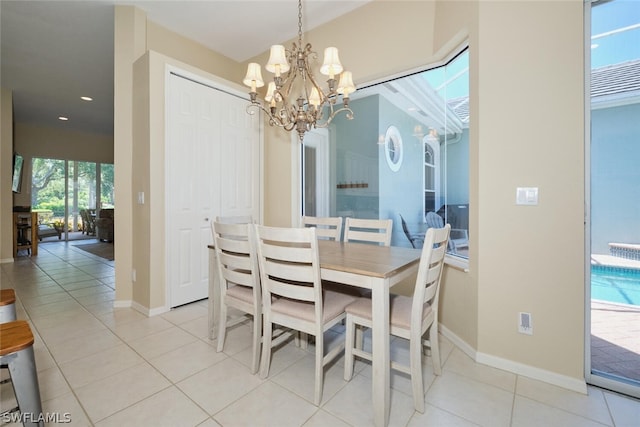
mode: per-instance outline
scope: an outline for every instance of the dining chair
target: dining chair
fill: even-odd
[[[343,222],[342,221],[342,217],[321,217],[303,216],[301,222],[302,227],[316,227],[316,236],[319,238],[337,241],[341,241],[342,229]]]
[[[274,324],[307,334],[315,336],[315,380],[314,403],[319,406],[322,399],[324,367],[344,351],[344,341],[340,343],[324,355],[324,333],[345,318],[345,307],[355,301],[355,297],[322,289],[318,244],[315,228],[284,228],[255,225],[259,266],[263,291],[263,343],[260,370],[260,375],[263,379],[268,377],[272,350],[272,329]]]
[[[344,234],[343,242],[348,242],[352,241],[357,242],[362,242],[375,243],[384,246],[390,246],[391,242],[393,221],[392,219],[362,219],[347,217],[345,221]]]
[[[451,225],[447,224],[444,228],[431,228],[427,230],[422,250],[418,272],[412,297],[397,295],[390,295],[390,334],[408,340],[410,363],[408,367],[392,360],[391,368],[410,375],[414,400],[414,407],[419,412],[424,413],[424,389],[422,373],[422,356],[424,347],[430,347],[434,373],[440,376],[441,367],[438,337],[438,305],[440,284]],[[353,374],[354,356],[372,361],[372,355],[362,349],[362,345],[356,346],[355,330],[357,326],[371,328],[372,311],[371,300],[367,298],[361,298],[346,307],[345,366],[344,377],[346,381],[350,380]],[[428,338],[423,341],[423,337],[428,330]]]
[[[216,222],[230,224],[244,224],[253,223],[253,218],[249,215],[238,215],[236,216],[217,216],[215,220]]]
[[[219,278],[218,283],[220,287],[220,307],[217,336],[217,352],[221,352],[224,347],[227,328],[247,320],[246,314],[253,316],[252,359],[251,372],[255,374],[258,370],[260,351],[262,320],[262,293],[258,268],[254,231],[252,224],[225,223],[214,221],[212,227]],[[229,306],[241,311],[242,315],[228,318],[228,310]]]

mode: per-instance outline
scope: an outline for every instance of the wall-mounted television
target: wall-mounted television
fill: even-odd
[[[14,154],[13,165],[12,189],[12,191],[16,193],[20,193],[21,189],[22,180],[23,158],[20,154]]]

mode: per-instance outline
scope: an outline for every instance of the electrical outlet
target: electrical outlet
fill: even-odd
[[[518,332],[524,334],[533,335],[532,316],[530,313],[523,312],[519,312],[518,317]]]
[[[132,269],[131,276],[132,282],[136,282],[136,269]]]

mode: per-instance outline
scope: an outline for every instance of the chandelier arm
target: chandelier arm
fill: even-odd
[[[325,122],[316,122],[315,127],[318,128],[326,128],[338,114],[342,112],[346,112],[346,118],[351,121],[354,117],[353,111],[348,107],[343,107],[337,110],[336,110],[330,115],[329,116]]]
[[[247,105],[246,110],[248,114],[252,115],[256,112],[249,109],[254,108],[263,111],[269,120],[269,124],[283,128],[288,131],[290,131],[294,128],[295,124],[288,120],[286,122],[276,115],[274,115],[261,104],[257,102]],[[290,117],[285,117],[288,119]]]

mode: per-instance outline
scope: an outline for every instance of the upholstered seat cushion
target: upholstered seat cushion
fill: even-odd
[[[390,322],[393,326],[405,329],[409,329],[412,304],[412,298],[400,295],[392,295],[390,298]],[[367,298],[360,298],[345,308],[345,311],[350,314],[366,319],[371,320],[371,300]],[[427,317],[432,311],[430,304],[425,304],[425,307],[423,311],[423,319]]]
[[[273,312],[285,314],[303,320],[311,322],[315,322],[315,307],[313,303],[303,302],[286,298],[279,298],[270,305]],[[323,292],[323,317],[322,321],[326,322],[344,313],[346,306],[356,301],[356,297],[327,290]]]
[[[230,286],[226,291],[227,298],[228,297],[234,298],[245,302],[249,304],[253,304],[253,288],[247,286],[237,285],[235,286]]]

